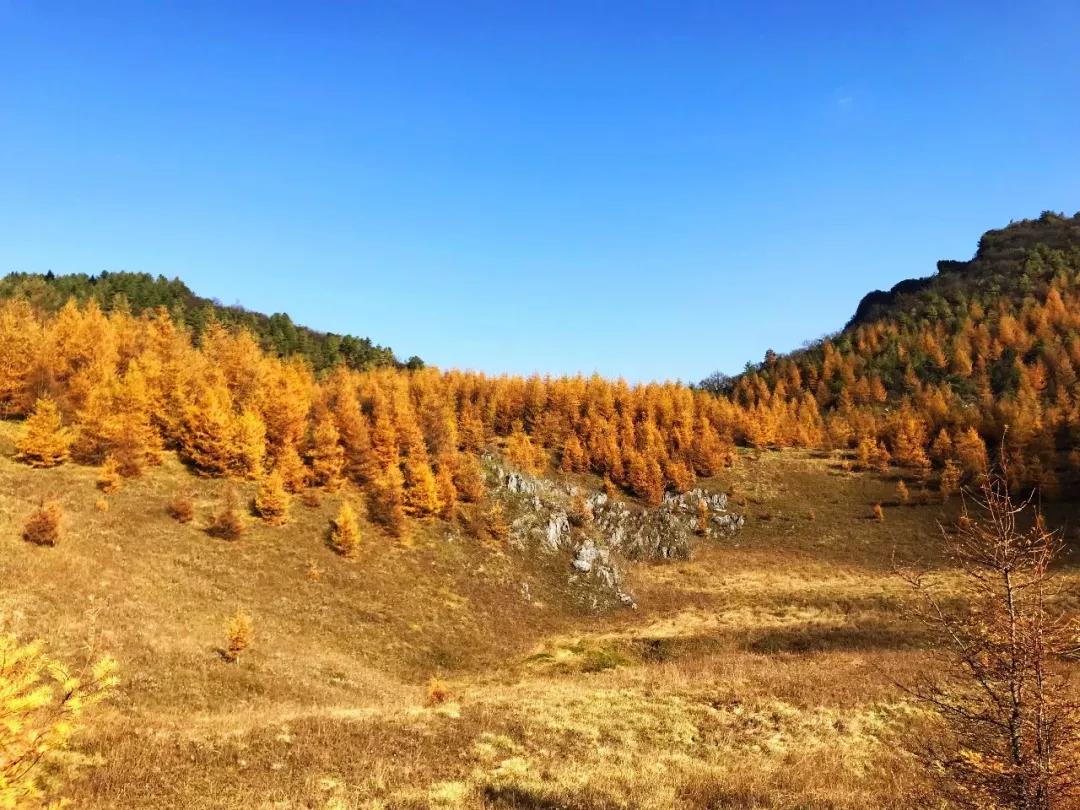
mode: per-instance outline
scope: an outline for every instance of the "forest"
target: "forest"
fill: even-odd
[[[634,385],[595,377],[516,377],[402,366],[369,342],[367,361],[304,330],[274,331],[288,319],[235,320],[235,310],[184,309],[186,286],[124,275],[72,280],[9,276],[0,287],[0,416],[28,419],[22,459],[45,467],[67,459],[116,468],[122,476],[138,476],[167,448],[176,450],[200,475],[259,478],[272,471],[295,493],[310,485],[333,487],[346,478],[370,488],[377,513],[399,528],[405,516],[450,513],[457,498],[476,496],[479,457],[498,440],[512,462],[529,471],[591,472],[653,505],[724,468],[736,445],[763,448],[797,447],[853,450],[858,467],[879,469],[892,462],[924,480],[935,472],[949,489],[984,472],[989,454],[1004,446],[1013,488],[1038,487],[1045,497],[1074,493],[1080,461],[1075,446],[1080,424],[1076,369],[1080,364],[1080,220],[1050,214],[984,235],[974,261],[949,266],[920,285],[869,296],[844,331],[786,357],[773,354],[721,387],[658,383]],[[194,327],[180,310],[199,314]]]

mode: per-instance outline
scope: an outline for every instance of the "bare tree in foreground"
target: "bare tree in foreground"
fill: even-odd
[[[958,805],[979,808],[1014,808],[1018,810],[1059,810],[1080,807],[1080,734],[1078,706],[1068,676],[1066,656],[1076,648],[1077,621],[1059,608],[1062,583],[1051,569],[1063,546],[1059,533],[1048,530],[1030,498],[1018,504],[1010,497],[1003,473],[988,476],[977,494],[966,500],[955,534],[946,534],[947,553],[959,570],[959,583],[902,570],[901,574],[916,592],[910,612],[933,632],[938,641],[926,674],[908,691],[938,716],[947,734],[932,756],[934,768],[944,777]]]

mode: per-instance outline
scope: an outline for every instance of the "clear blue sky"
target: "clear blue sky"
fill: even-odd
[[[199,293],[266,312],[282,311],[315,328],[360,334],[442,366],[518,372],[598,372],[632,379],[698,379],[716,368],[733,372],[771,347],[784,351],[843,325],[864,292],[932,271],[937,258],[968,258],[981,231],[1049,209],[1073,212],[1080,207],[1080,9],[1075,0],[1024,3],[512,2],[262,3],[0,2],[0,270],[83,272],[134,270],[181,277]]]

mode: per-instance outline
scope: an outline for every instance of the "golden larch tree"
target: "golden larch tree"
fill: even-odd
[[[279,469],[275,468],[260,481],[255,497],[254,504],[256,513],[264,520],[273,525],[283,525],[287,520],[290,497],[284,486],[284,479]]]
[[[304,464],[298,452],[294,446],[290,444],[280,449],[277,454],[275,468],[281,475],[286,490],[290,493],[295,494],[303,491],[307,486],[310,476],[310,471]]]
[[[1080,795],[1080,706],[1068,678],[1066,657],[1075,653],[1077,618],[1064,601],[1054,564],[1064,548],[1059,534],[1048,529],[1031,501],[1017,502],[1010,497],[1004,472],[990,474],[972,500],[973,512],[966,503],[956,531],[944,533],[946,550],[959,576],[944,581],[914,571],[899,571],[915,594],[908,611],[937,637],[923,676],[908,686],[909,693],[934,714],[941,726],[915,753],[948,778],[949,794],[962,806],[1032,810],[1075,807]]]
[[[399,537],[405,533],[406,525],[404,478],[397,464],[391,466],[376,479],[370,491],[371,512],[376,519],[385,526],[392,535]]]
[[[266,429],[260,414],[252,407],[243,410],[236,419],[234,425],[233,450],[233,468],[236,474],[248,478],[258,478],[263,474],[266,449]]]
[[[229,619],[226,629],[226,645],[224,651],[224,655],[227,660],[239,664],[240,654],[250,648],[253,642],[253,622],[249,614],[238,608],[234,615]]]
[[[42,397],[37,400],[30,415],[24,424],[22,433],[17,444],[17,458],[25,463],[35,467],[51,467],[59,465],[68,459],[73,437],[71,431],[63,424],[63,420],[56,403],[50,397]]]
[[[310,450],[308,454],[313,484],[335,491],[342,484],[342,474],[345,467],[345,451],[340,442],[340,434],[331,415],[327,412],[319,418],[314,428]]]
[[[77,762],[70,755],[70,746],[85,726],[88,713],[113,692],[117,684],[115,660],[103,657],[82,677],[61,662],[48,656],[40,640],[23,645],[11,634],[0,634],[0,793],[0,808],[60,806],[61,780]]]
[[[329,538],[330,545],[337,553],[346,558],[353,558],[358,554],[360,541],[359,527],[356,514],[350,502],[346,500],[342,502],[336,517],[331,522]]]
[[[12,417],[25,415],[33,403],[34,380],[38,366],[38,357],[43,345],[42,329],[28,301],[17,299],[0,302],[0,417]]]

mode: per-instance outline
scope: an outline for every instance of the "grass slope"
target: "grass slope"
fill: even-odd
[[[495,545],[457,536],[444,523],[422,526],[405,545],[363,522],[363,551],[355,563],[339,559],[324,544],[325,529],[342,495],[328,495],[319,507],[293,506],[293,523],[280,529],[258,525],[232,544],[202,532],[223,484],[192,478],[174,459],[112,496],[108,512],[95,511],[94,471],[72,466],[36,472],[11,461],[11,424],[0,435],[0,628],[45,637],[56,654],[79,661],[108,649],[122,662],[122,691],[84,743],[101,761],[69,790],[76,806],[88,808],[498,808],[835,808],[908,807],[918,800],[925,776],[897,749],[898,737],[918,732],[919,720],[894,684],[919,668],[918,634],[897,617],[902,590],[889,573],[892,554],[935,561],[938,522],[952,519],[956,505],[890,505],[894,481],[846,473],[835,459],[790,452],[745,456],[715,487],[733,490],[747,512],[747,527],[736,538],[709,544],[691,562],[634,565],[627,577],[641,609],[585,615],[564,587],[566,559],[525,559]],[[17,538],[23,517],[42,494],[59,495],[70,519],[66,539],[53,550],[29,546]],[[237,666],[218,656],[226,620],[241,605],[254,617],[256,642]],[[196,488],[199,512],[193,525],[181,526],[165,515],[164,504],[181,483]],[[429,707],[424,684],[435,673],[447,681],[451,699]],[[874,501],[887,504],[884,524],[868,519]],[[318,583],[307,576],[312,563],[323,571]]]

